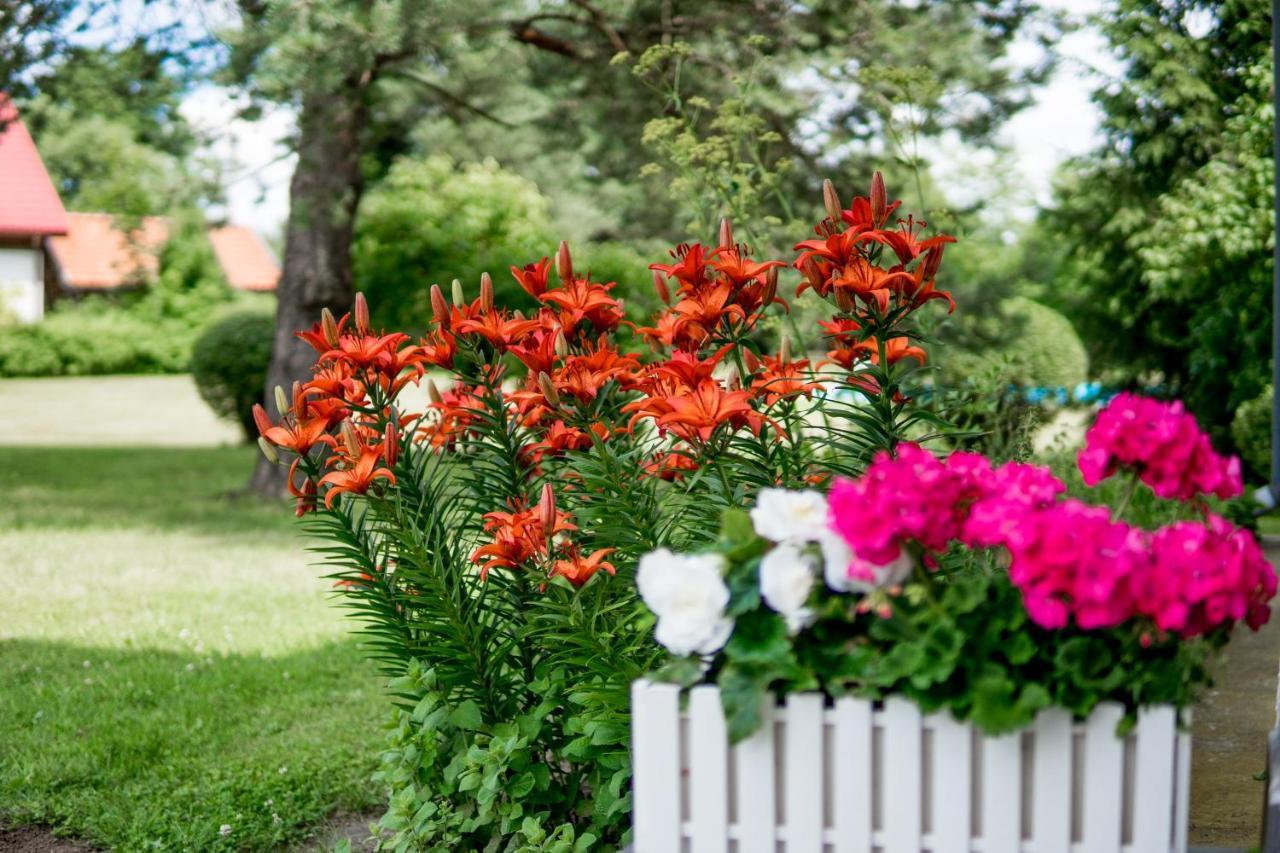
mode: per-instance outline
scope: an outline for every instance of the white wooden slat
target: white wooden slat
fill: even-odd
[[[834,853],[872,853],[872,707],[870,701],[845,697],[835,701],[835,732],[833,740],[833,821],[835,833]]]
[[[1114,703],[1103,703],[1097,706],[1086,722],[1085,737],[1083,800],[1083,848],[1091,853],[1118,853],[1121,848],[1122,791],[1124,750],[1123,741],[1116,737],[1116,727],[1124,713],[1122,706]]]
[[[932,813],[931,829],[932,853],[969,853],[971,835],[972,747],[971,727],[954,719],[946,712],[931,715],[933,735],[932,745],[932,771],[930,776]]]
[[[1070,712],[1055,708],[1041,712],[1034,723],[1033,734],[1034,739],[1032,780],[1031,835],[1034,849],[1039,853],[1069,853],[1071,845],[1071,822],[1073,723]]]
[[[691,853],[728,853],[728,746],[726,726],[718,688],[710,685],[701,685],[691,689],[689,703],[690,791]]]
[[[881,778],[882,789],[884,849],[904,853],[915,853],[921,849],[921,835],[922,749],[921,716],[918,707],[906,698],[892,697],[886,701],[882,717],[883,727],[883,772]]]
[[[681,787],[679,756],[679,687],[671,684],[657,684],[638,679],[632,686],[633,737],[632,744],[633,779],[633,834],[636,853],[670,853],[681,849]]]
[[[982,754],[982,777],[981,804],[983,853],[1018,853],[1021,841],[1021,791],[1022,785],[1021,762],[1021,735],[1016,733],[998,737],[983,736],[981,743]]]
[[[1173,706],[1159,706],[1140,710],[1136,732],[1134,781],[1132,853],[1167,853],[1171,845],[1170,835],[1174,796],[1174,770],[1176,739],[1176,714]]]
[[[1174,821],[1173,828],[1174,834],[1173,853],[1186,853],[1188,844],[1191,750],[1190,728],[1191,724],[1191,711],[1184,711],[1184,724],[1186,728],[1177,734],[1177,750],[1175,762],[1176,786]]]
[[[776,853],[777,824],[775,802],[774,705],[771,695],[763,701],[761,709],[762,722],[760,728],[748,738],[735,746],[735,786],[737,809],[738,853]]]
[[[786,853],[823,853],[823,834],[824,780],[823,695],[815,693],[788,694],[786,701],[785,754],[784,774]]]

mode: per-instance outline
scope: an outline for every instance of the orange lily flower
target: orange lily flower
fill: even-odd
[[[572,336],[582,322],[589,321],[596,332],[608,332],[617,327],[624,319],[621,303],[607,294],[614,285],[596,283],[580,278],[571,281],[559,289],[548,291],[539,297],[540,301],[557,309],[557,317],[566,336]]]
[[[799,396],[810,397],[815,390],[822,388],[820,383],[806,381],[810,364],[808,360],[784,361],[779,357],[770,357],[766,356],[761,359],[764,369],[752,382],[751,389],[769,407],[783,399]]]
[[[266,411],[259,403],[253,407],[255,421],[259,427],[261,436],[277,447],[288,450],[300,456],[308,454],[313,447],[317,445],[326,434],[329,424],[324,417],[299,419],[292,415],[284,418],[280,425],[262,429],[265,424],[271,424]]]
[[[604,561],[605,557],[614,552],[616,548],[607,548],[596,550],[590,555],[585,557],[579,554],[576,548],[571,548],[565,558],[554,562],[549,576],[563,576],[575,586],[580,587],[597,572],[602,570],[611,575],[615,575],[615,568],[611,563]]]
[[[727,391],[713,380],[704,380],[692,392],[667,398],[666,402],[671,411],[658,417],[656,422],[660,429],[665,429],[691,443],[706,443],[717,429],[726,425],[733,429],[747,427],[756,433],[763,425],[766,419],[750,407],[751,392],[747,390]]]
[[[657,454],[643,466],[643,471],[646,475],[668,481],[675,481],[681,479],[687,474],[697,470],[699,466],[695,460],[688,456],[678,452],[672,451]]]
[[[910,274],[900,269],[885,270],[872,264],[860,256],[852,259],[832,278],[832,283],[835,288],[844,290],[868,302],[874,301],[882,311],[887,309],[892,288],[903,283],[909,283],[913,280]]]
[[[568,520],[568,515],[560,510],[554,510],[554,520],[550,530],[545,529],[538,507],[524,508],[520,502],[512,506],[510,511],[496,511],[484,515],[484,530],[494,538],[491,542],[478,548],[471,558],[472,563],[481,564],[480,575],[482,580],[487,579],[488,572],[495,568],[515,569],[535,558],[546,554],[549,540],[559,533],[573,531],[578,528]]]
[[[705,248],[699,243],[681,244],[670,252],[676,263],[668,265],[660,264],[651,264],[649,268],[662,273],[669,278],[675,278],[680,284],[679,291],[683,293],[697,289],[707,282],[706,271],[707,265]]]
[[[551,260],[544,256],[539,262],[527,264],[520,268],[511,265],[510,270],[513,276],[524,290],[532,297],[539,298],[546,292],[548,284],[548,275],[551,265]]]
[[[382,447],[369,446],[362,441],[358,457],[351,459],[349,452],[340,453],[334,458],[347,467],[330,472],[320,479],[320,484],[330,486],[325,498],[325,506],[331,509],[335,499],[342,493],[365,494],[376,480],[386,480],[393,486],[397,481],[391,469],[378,465],[384,456]]]
[[[454,327],[459,334],[478,334],[499,350],[504,351],[541,326],[538,320],[526,320],[513,317],[501,311],[495,310],[485,312],[475,319],[460,320]]]

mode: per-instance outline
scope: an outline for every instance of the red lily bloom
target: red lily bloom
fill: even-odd
[[[700,359],[696,354],[683,351],[676,352],[665,362],[653,366],[652,371],[654,375],[669,378],[681,386],[692,389],[698,386],[703,380],[710,379],[725,355],[733,348],[733,344],[726,344],[706,358]]]
[[[451,369],[457,352],[457,345],[456,338],[446,330],[437,329],[423,338],[420,348],[421,358],[423,363],[446,369]]]
[[[558,332],[544,330],[534,332],[519,344],[512,346],[508,351],[528,368],[529,373],[535,376],[539,373],[552,373],[557,359],[556,342]]]
[[[596,332],[608,332],[616,328],[624,318],[621,303],[607,294],[614,285],[596,283],[580,278],[566,283],[563,287],[542,294],[539,298],[543,303],[554,307],[565,335],[571,337],[582,322],[589,321]]]
[[[938,246],[955,242],[955,238],[947,235],[937,235],[922,241],[918,239],[920,232],[927,226],[927,222],[915,220],[910,214],[906,220],[900,220],[898,229],[894,231],[883,230],[870,233],[869,237],[890,247],[897,256],[900,262],[905,265],[915,260],[920,254]]]
[[[385,335],[344,335],[339,338],[337,346],[330,348],[320,356],[320,361],[342,360],[358,368],[363,368],[386,362],[388,357],[394,358],[394,353],[401,344],[409,339],[407,335],[400,333],[394,333]]]
[[[454,327],[459,334],[477,334],[484,338],[498,350],[505,351],[514,344],[520,342],[529,334],[540,326],[539,321],[520,319],[509,315],[501,311],[495,310],[485,312],[475,319],[462,320]]]
[[[698,464],[693,458],[681,453],[673,451],[657,454],[643,466],[643,470],[646,475],[668,481],[675,481],[681,479],[689,473],[698,470]]]
[[[615,568],[611,563],[604,561],[604,557],[614,552],[615,548],[600,549],[585,557],[579,554],[576,548],[570,548],[565,559],[555,561],[550,572],[550,576],[563,576],[575,586],[581,586],[597,572],[602,570],[611,575],[615,575]]]
[[[474,389],[462,386],[442,393],[440,402],[430,404],[429,409],[436,413],[435,419],[423,425],[419,430],[420,434],[427,438],[432,447],[439,449],[450,445],[466,436],[476,421],[486,410],[485,403],[475,393]]]
[[[712,252],[710,266],[739,288],[751,282],[763,284],[770,269],[786,266],[782,261],[774,260],[759,262],[752,261],[741,246],[720,247]]]
[[[713,380],[704,380],[691,392],[667,398],[666,403],[671,410],[655,420],[660,429],[665,429],[691,443],[706,443],[721,426],[728,426],[731,430],[746,427],[757,433],[767,420],[750,406],[751,392],[747,390],[727,391]]]
[[[810,397],[815,390],[822,388],[820,383],[807,381],[810,364],[808,360],[784,361],[779,357],[771,357],[765,356],[761,360],[765,369],[752,381],[751,390],[770,407],[780,400],[800,396]]]
[[[313,447],[320,443],[330,425],[324,417],[310,418],[305,416],[300,420],[292,415],[286,416],[280,424],[264,430],[260,427],[270,422],[265,410],[260,404],[255,404],[253,410],[255,420],[258,424],[261,436],[277,447],[288,450],[300,456],[308,454]]]
[[[833,276],[832,283],[835,288],[844,290],[869,303],[874,302],[882,312],[887,309],[893,287],[913,281],[911,275],[900,269],[886,270],[872,264],[863,257],[855,257]]]
[[[543,257],[539,262],[527,264],[520,269],[514,266],[510,267],[510,271],[522,288],[532,297],[539,298],[546,292],[548,284],[548,275],[551,265],[551,260],[547,257]]]
[[[699,288],[707,282],[706,271],[707,265],[705,248],[699,243],[692,244],[680,244],[670,253],[677,262],[669,265],[661,264],[651,264],[649,268],[664,274],[669,278],[675,278],[680,284],[680,293],[688,292]]]
[[[549,540],[559,533],[571,531],[578,529],[568,519],[568,515],[561,510],[554,510],[554,520],[549,530],[544,526],[539,507],[524,508],[522,504],[514,504],[509,511],[496,511],[484,515],[484,530],[493,537],[491,542],[477,549],[470,561],[481,565],[480,576],[482,580],[487,579],[488,572],[495,568],[515,569],[535,558],[547,554]]]
[[[308,330],[296,332],[296,337],[308,343],[318,353],[322,354],[328,351],[331,347],[322,322],[316,322]],[[349,319],[350,314],[345,314],[336,321],[336,337],[340,338]]]
[[[355,494],[366,494],[373,483],[379,479],[388,481],[393,486],[397,481],[391,469],[378,465],[383,458],[383,451],[381,447],[369,446],[361,441],[358,455],[353,458],[349,450],[336,455],[335,460],[346,467],[328,473],[319,480],[320,484],[330,486],[325,498],[325,506],[331,508],[337,496],[345,492]]]

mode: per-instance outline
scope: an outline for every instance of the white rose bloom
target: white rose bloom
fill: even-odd
[[[726,643],[733,629],[733,620],[726,617],[724,612],[729,600],[729,590],[723,579],[724,558],[716,554],[678,555],[663,547],[642,557],[637,568],[637,585],[642,598],[658,619],[655,634],[657,641],[676,655],[712,654]]]
[[[811,592],[817,567],[814,556],[803,551],[800,546],[792,542],[785,542],[775,547],[765,555],[760,564],[760,585],[762,598],[773,609],[783,616],[791,633],[795,633],[808,624],[812,617],[812,611],[805,606]]]
[[[760,491],[756,505],[750,513],[756,534],[775,542],[790,541],[817,541],[828,529],[828,508],[826,498],[819,492],[812,490],[796,491],[771,488]]]
[[[859,559],[840,534],[828,531],[818,540],[824,559],[824,579],[829,588],[837,592],[856,592],[863,593],[901,583],[911,574],[915,563],[904,548],[896,559],[885,565],[875,565]],[[871,569],[872,580],[850,576],[849,572],[851,565],[856,562],[863,569]]]

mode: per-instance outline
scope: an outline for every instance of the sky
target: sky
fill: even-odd
[[[1049,83],[1038,91],[1033,105],[1013,117],[1001,131],[1000,140],[1012,154],[1000,162],[1017,170],[1014,182],[1024,189],[1022,202],[1015,215],[1030,215],[1035,202],[1047,201],[1054,171],[1065,158],[1091,150],[1099,141],[1099,114],[1089,96],[1105,76],[1117,74],[1119,68],[1098,31],[1086,24],[1057,44],[1060,63]],[[209,86],[192,91],[181,108],[189,121],[211,132],[215,140],[208,151],[223,163],[227,171],[227,216],[231,221],[250,226],[268,238],[278,235],[288,212],[288,186],[295,160],[284,143],[293,125],[294,115],[288,108],[278,107],[254,123],[235,119],[236,102],[226,89]],[[987,153],[942,139],[925,150],[935,179],[954,193],[953,201],[961,204],[984,193],[991,185],[995,157]],[[1063,11],[1080,20],[1103,9],[1106,0],[1043,0],[1043,6]],[[1039,59],[1040,48],[1028,40],[1014,45],[1010,59],[1015,64],[1031,64]]]

